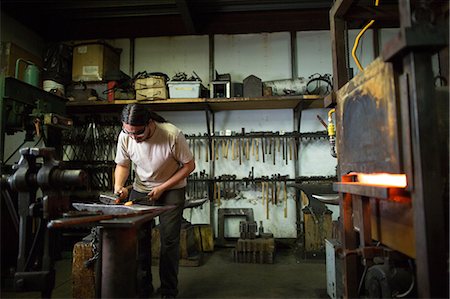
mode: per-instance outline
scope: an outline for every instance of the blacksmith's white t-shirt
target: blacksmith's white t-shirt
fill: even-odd
[[[185,164],[193,160],[193,156],[190,150],[184,135],[177,127],[169,123],[162,123],[154,122],[156,125],[151,137],[143,141],[138,142],[122,131],[118,138],[117,151],[115,161],[118,165],[130,166],[131,161],[135,167],[135,180],[132,187],[139,192],[150,192],[152,188],[160,185],[166,181],[171,177]],[[170,189],[178,189],[186,186],[186,179],[184,179]]]

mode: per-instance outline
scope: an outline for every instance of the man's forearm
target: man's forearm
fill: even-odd
[[[179,182],[188,176],[195,168],[195,164],[194,160],[191,161],[183,165],[183,167],[178,170],[172,177],[160,186],[161,187],[165,190],[166,190],[177,184]]]
[[[116,192],[120,190],[124,185],[128,177],[129,173],[129,167],[127,166],[120,165],[116,165],[114,176],[115,177],[114,190]]]

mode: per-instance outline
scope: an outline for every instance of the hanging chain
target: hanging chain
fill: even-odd
[[[98,247],[99,242],[98,235],[97,227],[93,227],[91,230],[92,239],[90,243],[92,249],[92,253],[93,253],[92,257],[88,259],[88,260],[84,262],[85,267],[88,268],[92,267],[100,256],[100,251]]]

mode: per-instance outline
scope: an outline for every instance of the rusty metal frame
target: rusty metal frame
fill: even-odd
[[[448,297],[448,272],[446,268],[449,255],[448,250],[448,227],[445,222],[444,207],[443,201],[448,199],[448,192],[445,188],[440,155],[440,146],[446,146],[448,156],[448,142],[440,142],[438,116],[431,61],[431,56],[443,46],[448,48],[448,31],[442,28],[431,28],[430,24],[415,22],[412,18],[412,4],[421,6],[422,2],[407,0],[399,2],[400,24],[400,33],[383,50],[382,57],[391,64],[394,70],[395,95],[394,99],[398,110],[395,114],[398,122],[398,162],[399,171],[406,174],[408,179],[408,187],[404,190],[389,190],[376,187],[362,186],[351,182],[342,168],[340,174],[343,182],[335,184],[335,189],[341,193],[341,214],[343,225],[343,250],[354,250],[366,246],[376,237],[370,223],[370,202],[376,200],[380,203],[388,203],[392,201],[379,198],[390,198],[393,192],[406,193],[404,205],[406,212],[400,216],[410,218],[411,239],[413,243],[416,268],[417,296],[426,298]],[[345,16],[354,1],[348,0],[341,0],[335,2],[330,14],[333,48],[333,65],[335,91],[343,92],[341,87],[351,86],[354,82],[345,85],[346,71],[342,64],[346,59],[342,35]],[[360,273],[360,259],[355,255],[347,255],[344,260],[345,270],[345,297],[359,297],[357,292]],[[361,242],[357,243],[358,230]],[[339,108],[339,96],[336,96],[337,102]],[[360,227],[355,231],[355,225]]]

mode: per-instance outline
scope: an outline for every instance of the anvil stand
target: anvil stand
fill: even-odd
[[[101,258],[98,262],[98,266],[101,270],[101,278],[96,283],[96,290],[101,292],[99,298],[149,298],[152,292],[151,277],[151,236],[152,220],[158,215],[172,207],[161,207],[156,213],[152,213],[126,218],[119,218],[101,221],[98,226],[101,231]]]

